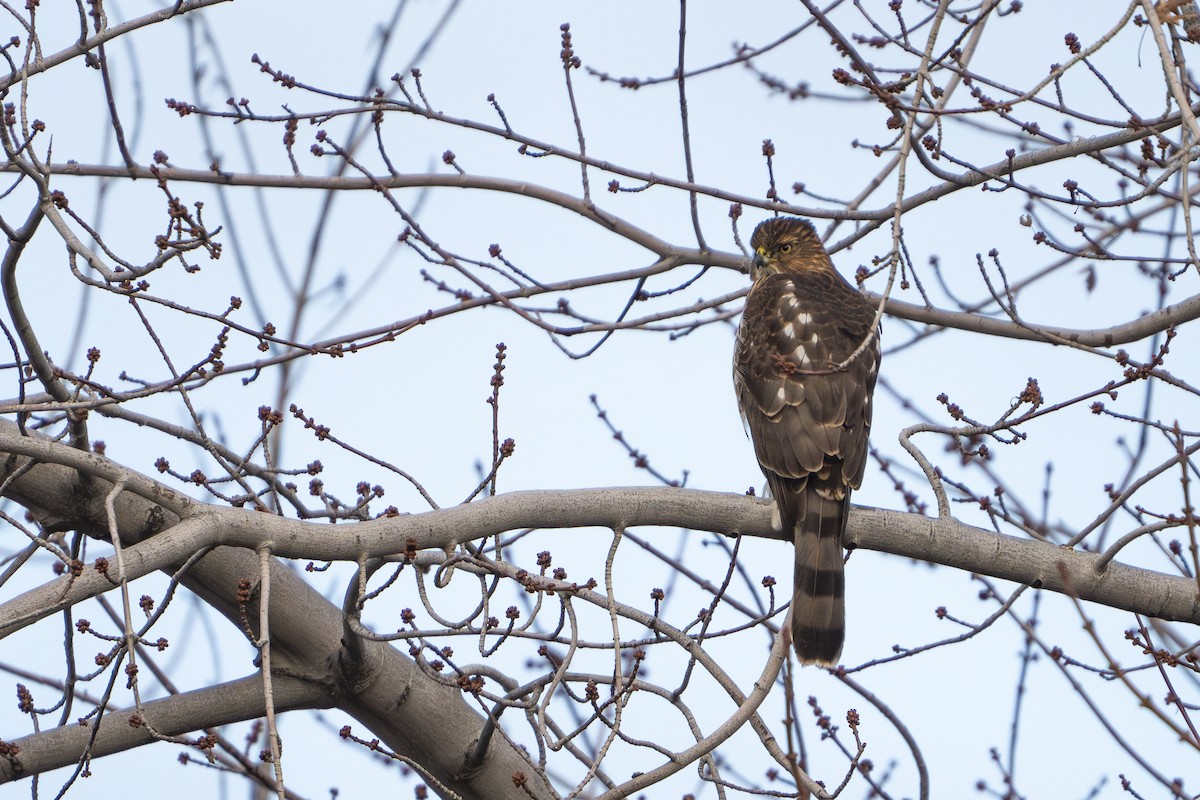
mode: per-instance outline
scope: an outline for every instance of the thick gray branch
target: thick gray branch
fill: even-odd
[[[392,750],[410,757],[465,800],[524,800],[554,796],[538,779],[526,756],[501,737],[494,737],[482,766],[471,770],[463,769],[484,724],[484,718],[464,700],[461,692],[428,679],[410,658],[384,643],[364,642],[367,666],[350,686],[339,667],[343,629],[340,609],[324,598],[283,562],[272,562],[270,608],[273,652],[323,687],[336,706],[362,724]],[[42,518],[65,523],[99,538],[107,538],[103,498],[115,476],[129,477],[129,488],[116,502],[119,529],[128,542],[143,541],[124,550],[129,576],[158,568],[174,570],[207,542],[219,543],[223,538],[219,527],[239,516],[247,531],[257,525],[276,532],[275,518],[265,514],[207,515],[204,505],[188,500],[147,478],[90,454],[38,437],[22,437],[13,423],[0,419],[0,454],[32,451],[85,469],[94,479],[81,482],[74,468],[42,462],[8,484],[4,494]],[[255,550],[219,546],[185,573],[181,582],[241,629],[241,614],[236,598],[239,579],[252,578],[257,588],[258,560]],[[35,737],[17,758],[24,769],[9,766],[10,773],[34,774],[27,765],[42,757],[42,739]],[[42,588],[12,600],[23,616],[34,609],[27,602],[35,598],[53,608],[59,601]],[[114,585],[89,566],[76,582],[98,593]],[[0,480],[4,480],[27,459],[0,457]],[[250,620],[258,619],[258,590],[245,612]],[[521,771],[530,779],[520,791],[513,783],[512,775]],[[143,495],[160,496],[171,508],[151,503]],[[54,582],[60,594],[70,581]]]
[[[131,578],[179,563],[202,547],[222,545],[253,551],[269,541],[273,553],[284,558],[348,561],[396,555],[410,549],[444,549],[462,542],[524,528],[552,528],[660,526],[780,538],[771,528],[769,505],[739,495],[669,488],[612,488],[583,490],[515,492],[451,508],[339,526],[339,535],[330,537],[328,526],[248,511],[189,502],[168,488],[105,459],[36,437],[21,437],[14,425],[0,420],[0,452],[21,453],[83,470],[110,482],[123,477],[143,497],[164,497],[185,517],[180,524],[127,549],[125,559]],[[976,528],[950,519],[933,519],[910,513],[855,507],[849,520],[848,545],[887,552],[1075,595],[1082,599],[1159,618],[1200,623],[1196,581],[1116,563],[1097,571],[1095,554]],[[78,579],[61,578],[17,597],[0,607],[0,637],[55,609],[112,588],[109,579],[88,570]],[[18,481],[19,486],[31,486],[49,467],[38,467]],[[131,532],[146,531],[145,517],[131,517]],[[85,511],[88,520],[98,513],[94,505]]]
[[[848,543],[866,549],[887,552],[1066,594],[1100,604],[1163,619],[1200,624],[1200,597],[1195,580],[1113,562],[1103,573],[1095,569],[1100,554],[1065,548],[1044,542],[1000,534],[969,526],[951,519],[939,519],[872,508],[853,507],[848,528]]]
[[[266,712],[261,674],[255,674],[237,680],[144,703],[142,717],[159,735],[176,737],[204,728],[215,727],[259,718]],[[0,758],[0,784],[78,763],[93,735],[94,718],[89,726],[70,724],[7,742],[21,749],[15,759]],[[90,751],[91,758],[98,758],[158,741],[146,724],[131,725],[136,709],[126,709],[104,714]],[[283,675],[273,678],[273,694],[276,711],[331,707],[333,699],[325,688],[301,679]]]

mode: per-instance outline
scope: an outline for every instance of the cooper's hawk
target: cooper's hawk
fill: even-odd
[[[795,543],[794,588],[791,609],[791,635],[801,662],[836,665],[843,645],[845,629],[843,556],[842,538],[852,489],[858,488],[864,475],[874,387],[880,358],[879,339],[872,327],[876,308],[837,272],[810,222],[803,219],[784,217],[761,222],[752,235],[753,261],[751,286],[737,336],[734,358],[734,382],[742,415],[778,510],[782,530],[791,532]]]

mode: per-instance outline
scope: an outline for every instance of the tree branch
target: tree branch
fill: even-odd
[[[315,177],[203,171],[164,167],[158,171],[167,180],[259,187],[367,190],[425,187],[477,189],[517,194],[538,199],[573,212],[662,257],[671,257],[673,266],[686,264],[707,265],[744,270],[745,259],[741,254],[675,246],[628,222],[569,194],[520,180],[475,175],[415,174],[373,177]],[[945,310],[888,298],[885,309],[888,315],[915,322],[1008,338],[1035,341],[1062,339],[1086,346],[1107,347],[1134,342],[1200,317],[1200,295],[1196,295],[1138,318],[1106,328],[1090,329],[1065,328],[1029,322],[1021,326],[1011,321],[967,312]],[[52,166],[52,173],[62,175],[154,178],[149,169],[70,164]],[[486,305],[563,290],[559,284],[543,287],[526,287],[458,303],[455,308]],[[415,323],[420,317],[360,333],[359,338],[380,334]],[[988,173],[999,174],[1002,167],[998,164],[976,173],[977,178],[964,177],[967,186],[987,181]],[[1049,149],[1022,156],[1030,167],[1047,159]],[[261,368],[293,356],[285,355],[253,362],[253,368]],[[345,341],[345,336],[310,345],[318,350]],[[613,281],[640,277],[644,270],[612,275]],[[638,318],[619,325],[628,328],[643,326],[647,320]],[[869,291],[866,296],[876,303],[883,297]],[[1079,149],[1079,141],[1063,147]],[[830,246],[833,253],[845,242]]]
[[[148,725],[133,721],[138,710],[131,708],[103,714],[93,744],[88,748],[95,721],[86,726],[73,723],[10,741],[9,745],[21,748],[14,758],[0,758],[0,785],[78,763],[82,757],[97,758],[157,742]],[[240,679],[144,703],[141,712],[157,733],[166,736],[183,735],[202,728],[226,725],[258,718],[264,714],[264,697],[261,674],[255,674]],[[326,687],[294,676],[278,675],[274,679],[273,695],[277,711],[331,707],[334,699]]]
[[[622,487],[579,490],[545,490],[514,492],[455,507],[355,524],[338,537],[328,537],[328,526],[243,510],[202,504],[179,525],[125,550],[129,579],[178,563],[202,547],[220,545],[247,549],[246,557],[254,561],[253,551],[269,540],[278,557],[355,562],[364,558],[400,557],[409,550],[447,549],[457,544],[525,528],[553,528],[658,526],[783,539],[771,526],[770,505],[741,495],[672,488]],[[1096,568],[1101,555],[988,531],[951,520],[938,520],[916,514],[855,506],[849,518],[846,545],[909,557],[1067,594],[1082,599],[1159,618],[1200,623],[1200,603],[1192,580],[1113,562],[1104,571]],[[81,577],[61,577],[0,605],[0,638],[52,612],[59,603],[74,603],[113,587],[107,578],[87,569]],[[20,437],[14,424],[0,420],[0,451],[83,469],[102,482],[125,479],[134,493],[136,480],[158,487],[159,483],[110,461],[39,437]],[[42,464],[16,479],[5,494],[33,508],[46,508],[41,492],[28,488],[45,482],[46,470],[62,471]],[[179,497],[164,486],[162,495]],[[249,567],[244,574],[257,574],[257,567]]]
[[[340,708],[366,726],[391,749],[415,761],[465,800],[523,800],[553,797],[526,755],[505,738],[495,737],[482,765],[468,772],[462,769],[484,724],[484,718],[464,701],[461,691],[427,679],[412,659],[380,641],[364,643],[372,669],[352,685],[345,685],[338,667],[343,629],[341,610],[304,581],[303,575],[272,558],[270,604],[275,650],[316,680],[322,680]],[[21,436],[14,423],[0,419],[0,452],[38,451],[82,466],[95,480],[82,482],[74,468],[42,462],[5,485],[3,494],[41,517],[63,521],[96,538],[107,537],[103,503],[109,477],[128,476],[127,487],[115,504],[118,526],[127,541],[146,540],[124,549],[129,579],[148,567],[145,555],[158,567],[172,569],[195,552],[196,536],[173,537],[175,514],[136,494],[150,484],[160,486],[162,497],[181,509],[178,495],[146,477],[101,458],[76,450],[79,459],[67,457],[68,446],[37,436]],[[239,580],[260,574],[255,551],[221,546],[192,566],[180,581],[240,629],[243,612],[251,620],[258,616],[257,593],[247,606],[239,606],[236,595]],[[192,511],[190,522],[220,540],[219,526],[233,519],[214,507],[218,517]],[[21,470],[24,457],[4,462],[1,480]],[[270,524],[276,516],[246,513],[244,523]],[[512,782],[516,772],[530,777],[520,789]],[[86,569],[78,581],[91,582],[95,569]],[[28,609],[20,600],[31,598],[29,592],[11,601]],[[429,736],[430,726],[436,725],[438,736]]]

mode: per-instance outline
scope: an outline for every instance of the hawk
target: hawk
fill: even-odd
[[[845,631],[843,553],[842,543],[851,492],[859,487],[864,474],[872,411],[872,396],[880,360],[879,336],[873,328],[875,307],[837,272],[810,222],[799,218],[779,217],[760,223],[752,235],[752,283],[736,338],[733,377],[741,414],[774,500],[783,532],[790,532],[795,544],[794,587],[791,608],[791,636],[800,662],[834,666],[840,657]]]

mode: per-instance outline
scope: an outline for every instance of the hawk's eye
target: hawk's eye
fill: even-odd
[[[792,248],[792,243],[785,243],[779,246],[779,250],[781,253],[785,253],[789,252]]]

